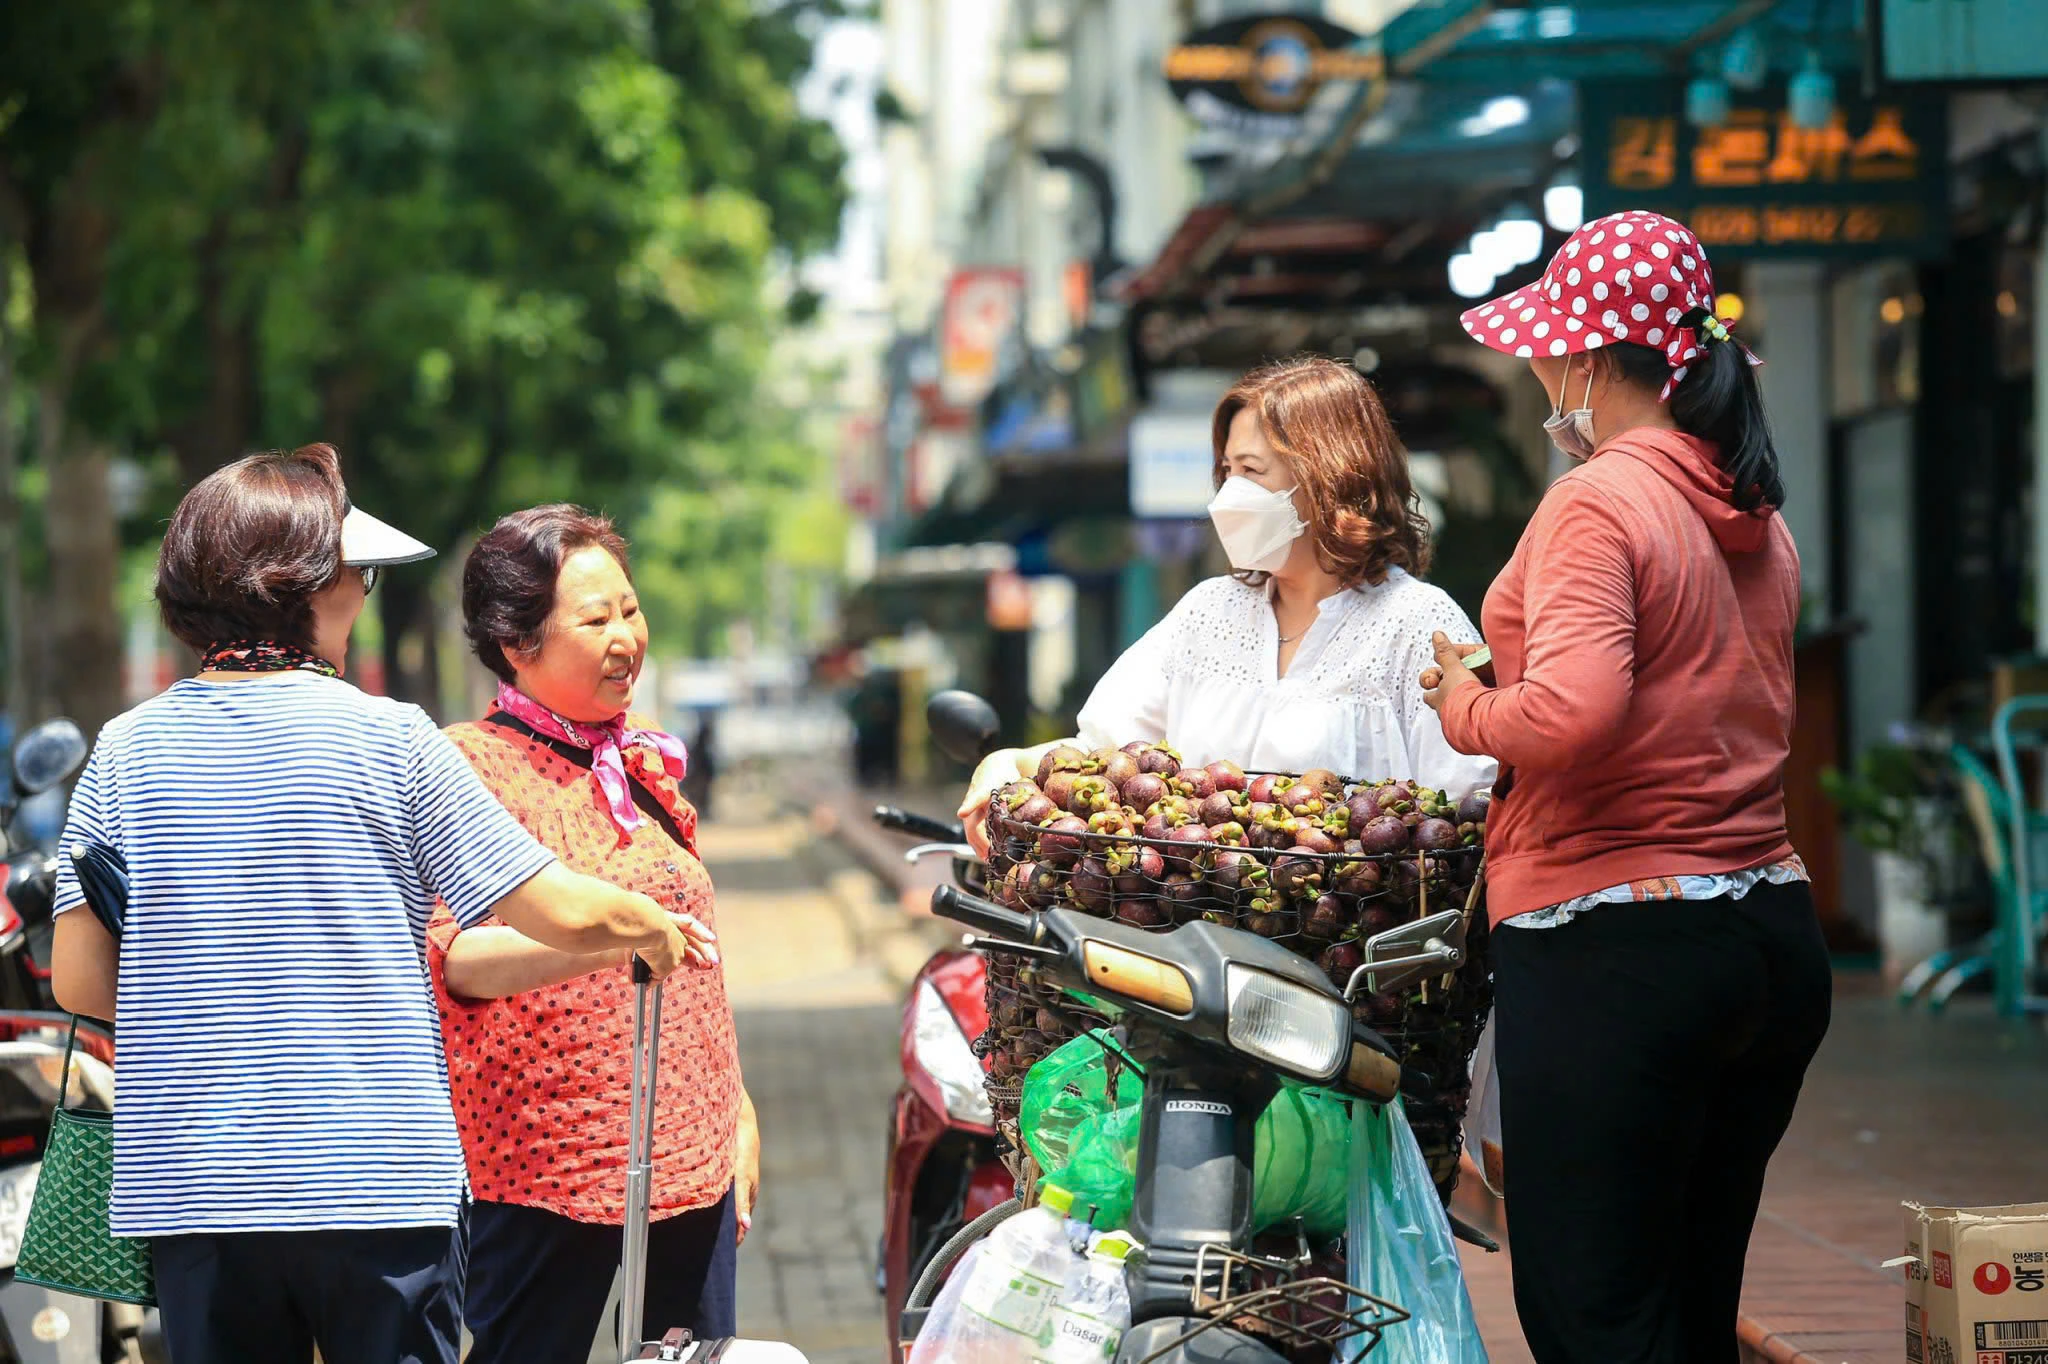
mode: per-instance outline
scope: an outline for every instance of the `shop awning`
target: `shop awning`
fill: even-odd
[[[1684,79],[1694,54],[1753,24],[1781,68],[1794,64],[1807,48],[1817,44],[1830,67],[1854,69],[1863,59],[1856,33],[1863,5],[1841,0],[1583,0],[1570,4],[1488,4],[1470,0],[1445,0],[1415,5],[1386,25],[1381,42],[1391,64],[1409,55],[1406,68],[1436,82],[1515,83],[1535,69],[1547,76],[1567,80],[1643,78],[1669,74]],[[1442,41],[1445,10],[1456,11],[1467,27],[1450,42]]]

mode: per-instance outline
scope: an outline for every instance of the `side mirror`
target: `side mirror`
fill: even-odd
[[[1362,983],[1373,992],[1399,992],[1423,978],[1454,970],[1465,961],[1466,922],[1463,910],[1449,910],[1378,933],[1364,943],[1364,963],[1354,972],[1344,994],[1351,999]]]
[[[926,705],[927,727],[941,750],[956,761],[972,766],[996,749],[1000,728],[999,717],[990,703],[978,696],[962,690],[946,690],[933,695]]]
[[[71,776],[83,765],[88,753],[88,745],[78,726],[70,720],[60,718],[43,724],[22,737],[15,746],[13,754],[13,780],[17,793],[22,796],[34,795],[55,787]]]

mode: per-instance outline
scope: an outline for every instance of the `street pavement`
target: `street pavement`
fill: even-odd
[[[882,1219],[882,1181],[889,1102],[898,1081],[898,1010],[904,976],[927,951],[869,875],[852,868],[836,845],[800,819],[746,828],[708,825],[700,844],[717,890],[718,924],[747,1086],[757,1106],[763,1138],[763,1184],[754,1226],[739,1256],[739,1321],[744,1335],[794,1343],[815,1364],[874,1364],[885,1357],[887,1335],[875,1282],[875,1257]]]

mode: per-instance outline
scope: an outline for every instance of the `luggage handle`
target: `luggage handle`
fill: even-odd
[[[622,1362],[644,1358],[645,1272],[651,1186],[651,1177],[662,1002],[662,983],[654,979],[649,965],[636,954],[632,960],[632,977],[635,985],[625,1213],[623,1221],[622,1274],[618,1345]]]

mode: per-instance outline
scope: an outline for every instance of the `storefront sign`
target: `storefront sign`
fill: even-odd
[[[1586,84],[1581,90],[1585,214],[1590,218],[1630,208],[1657,211],[1686,222],[1713,253],[1736,257],[1938,255],[1946,239],[1946,116],[1942,97],[1900,93],[1864,101],[1841,81],[1836,114],[1824,129],[1801,129],[1791,121],[1782,84],[1742,97],[1722,126],[1695,128],[1683,117],[1683,89],[1673,82]]]
[[[1129,436],[1129,495],[1134,518],[1189,518],[1203,516],[1215,493],[1211,418],[1207,412],[1145,411],[1132,421]]]
[[[1210,126],[1255,135],[1286,137],[1300,130],[1299,116],[1323,86],[1332,81],[1378,80],[1384,73],[1384,62],[1377,48],[1359,48],[1359,35],[1316,15],[1244,15],[1201,30],[1167,53],[1163,71],[1174,94],[1195,118]]]
[[[1016,327],[1026,280],[1022,269],[979,267],[957,271],[947,285],[941,321],[939,391],[945,403],[956,408],[969,408],[981,402],[993,388],[1003,345]]]
[[[1889,81],[2030,81],[2048,79],[2048,17],[2041,0],[1881,0],[1875,7],[1883,75]]]

